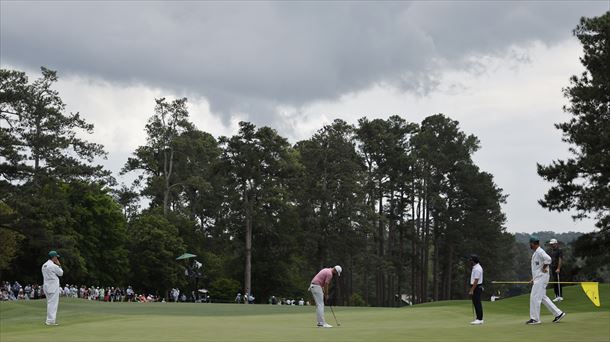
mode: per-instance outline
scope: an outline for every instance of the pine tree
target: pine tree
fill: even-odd
[[[575,219],[579,219],[594,215],[597,220],[597,227],[610,233],[610,11],[601,16],[593,18],[582,18],[579,24],[573,32],[583,45],[584,55],[580,60],[586,70],[579,76],[575,75],[570,78],[570,86],[563,90],[564,95],[570,102],[563,110],[573,116],[569,121],[554,125],[563,132],[563,141],[570,144],[571,157],[564,160],[557,160],[546,166],[538,164],[538,174],[546,180],[555,183],[539,202],[544,208],[557,211],[576,210]]]

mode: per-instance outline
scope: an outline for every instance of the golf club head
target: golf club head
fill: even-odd
[[[335,320],[336,325],[339,326],[340,326],[340,324],[337,319],[336,314],[335,316],[334,310],[332,305],[330,305],[331,311]]]

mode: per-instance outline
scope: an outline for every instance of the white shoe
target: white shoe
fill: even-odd
[[[469,323],[472,325],[482,325],[484,322],[484,320],[477,320],[479,319],[475,320]]]
[[[324,328],[332,328],[333,326],[327,323],[326,323],[321,326]]]
[[[49,326],[57,326],[60,324],[53,322],[54,323],[49,322],[45,322],[46,325]]]
[[[553,299],[553,302],[559,302],[563,301],[563,298],[561,297],[555,297],[557,298]]]

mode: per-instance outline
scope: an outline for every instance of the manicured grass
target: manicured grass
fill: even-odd
[[[527,341],[606,341],[610,341],[610,317],[609,313],[610,285],[603,283],[600,287],[602,308],[595,308],[578,286],[565,288],[565,301],[558,306],[568,314],[559,324],[551,324],[552,317],[545,308],[541,308],[543,325],[527,326],[523,323],[529,318],[529,296],[523,296],[492,302],[484,302],[485,322],[484,326],[471,326],[467,323],[473,319],[471,302],[467,301],[448,301],[401,308],[370,308],[338,307],[334,309],[341,326],[330,329],[315,328],[315,307],[219,304],[127,303],[104,303],[62,298],[59,308],[58,321],[61,325],[54,327],[45,326],[45,301],[0,302],[0,341],[247,341]],[[334,318],[327,307],[326,320],[334,325]]]

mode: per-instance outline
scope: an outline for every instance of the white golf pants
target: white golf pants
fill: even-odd
[[[530,297],[530,318],[540,322],[540,308],[542,302],[547,308],[555,317],[560,315],[562,312],[549,298],[546,294],[546,288],[548,284],[549,280],[548,276],[541,279],[535,280],[532,287]]]
[[[326,323],[324,315],[324,295],[322,287],[318,285],[312,284],[311,285],[309,289],[309,290],[312,294],[314,298],[316,304],[316,308],[317,320],[318,325],[323,325]]]
[[[46,323],[56,323],[56,316],[58,308],[59,298],[59,291],[55,291],[57,292],[50,293],[46,293],[47,303],[47,314]]]

